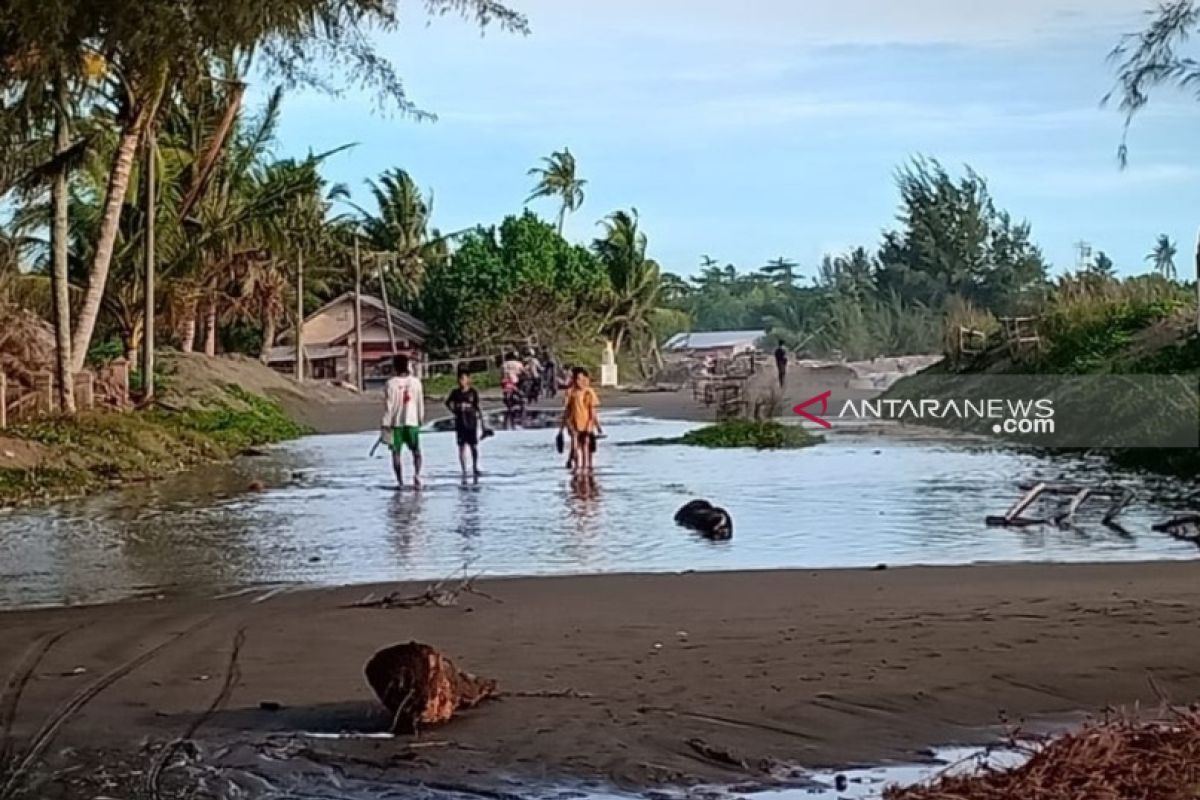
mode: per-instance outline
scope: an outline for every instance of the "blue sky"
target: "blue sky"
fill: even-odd
[[[694,273],[702,253],[752,269],[781,254],[798,260],[811,276],[822,254],[861,244],[874,247],[897,213],[893,171],[913,154],[930,155],[953,167],[968,163],[988,178],[999,205],[1033,224],[1034,237],[1058,270],[1075,264],[1074,242],[1085,240],[1110,253],[1123,273],[1141,272],[1155,238],[1164,232],[1179,241],[1181,271],[1187,272],[1200,206],[1200,105],[1181,94],[1164,93],[1133,127],[1131,168],[1119,170],[1115,159],[1123,118],[1099,102],[1113,82],[1105,57],[1121,33],[1141,27],[1144,0],[840,0],[605,0],[511,0],[531,20],[531,36],[486,33],[449,17],[427,22],[417,2],[406,0],[409,25],[378,39],[380,49],[400,67],[412,100],[440,117],[434,124],[377,114],[370,96],[293,94],[285,102],[280,151],[291,155],[357,142],[329,163],[328,173],[365,201],[364,180],[391,166],[402,166],[435,195],[435,223],[445,231],[495,221],[520,208],[531,186],[525,171],[552,150],[569,145],[588,184],[585,205],[567,224],[568,237],[583,241],[595,236],[597,220],[617,207],[638,207],[653,256],[673,272]],[[549,219],[555,206],[541,201],[532,206]]]

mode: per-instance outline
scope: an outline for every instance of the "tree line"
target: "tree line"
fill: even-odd
[[[550,223],[526,208],[494,222],[448,232],[436,227],[432,197],[405,168],[384,169],[358,193],[328,180],[322,172],[337,150],[292,159],[275,156],[277,124],[287,91],[299,87],[333,90],[339,78],[362,82],[404,116],[428,116],[409,101],[394,67],[371,47],[370,35],[401,22],[392,0],[137,0],[12,0],[0,13],[0,198],[12,211],[0,225],[0,271],[29,270],[44,284],[45,312],[54,325],[61,406],[72,410],[70,374],[104,350],[143,358],[143,375],[152,376],[155,337],[183,350],[264,352],[308,310],[353,286],[354,260],[363,264],[368,291],[381,293],[427,320],[437,350],[454,351],[532,340],[560,350],[610,339],[620,354],[652,372],[665,337],[686,330],[757,329],[802,351],[860,358],[938,349],[949,318],[1032,313],[1049,303],[1057,286],[1027,224],[998,206],[982,176],[967,168],[957,175],[932,158],[917,158],[897,170],[898,219],[877,243],[830,255],[806,268],[785,256],[748,271],[705,256],[692,278],[665,271],[649,254],[644,224],[633,207],[604,215],[591,242],[580,244],[563,237],[566,218],[583,210],[586,182],[570,149],[555,151],[527,172],[533,184],[524,204],[551,201],[555,216]],[[1195,85],[1195,61],[1179,50],[1200,27],[1200,8],[1186,0],[1161,6],[1147,30],[1117,47],[1118,99],[1131,120],[1160,84]],[[453,12],[484,26],[522,33],[528,26],[523,16],[491,0],[430,0],[431,13]],[[1177,278],[1178,245],[1164,235],[1146,259],[1165,281]],[[279,86],[260,109],[244,101],[249,74],[274,78]],[[1086,281],[1113,280],[1116,267],[1102,251],[1082,266]]]

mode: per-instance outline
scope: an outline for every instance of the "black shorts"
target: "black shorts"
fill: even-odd
[[[478,426],[473,426],[469,427],[456,425],[455,429],[456,439],[458,446],[477,446],[479,441],[478,430]]]

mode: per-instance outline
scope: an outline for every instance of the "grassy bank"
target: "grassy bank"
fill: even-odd
[[[773,421],[762,421],[737,419],[722,422],[691,431],[679,437],[659,438],[624,444],[628,446],[652,446],[681,445],[720,449],[749,448],[762,450],[799,449],[812,446],[823,441],[822,437],[814,435],[797,425],[786,425]]]
[[[1200,337],[1195,330],[1195,306],[1190,291],[1156,278],[1136,278],[1123,283],[1074,280],[1061,285],[1037,323],[1041,346],[1014,356],[998,335],[984,352],[969,356],[951,353],[947,360],[920,375],[899,381],[885,396],[900,399],[950,399],[937,393],[939,385],[955,387],[955,376],[1028,376],[1030,388],[1042,383],[1051,385],[1051,376],[1181,376],[1188,381],[1200,381]],[[1200,475],[1200,448],[1107,448],[1100,451],[1118,465],[1188,478]],[[1136,409],[1139,428],[1166,430],[1180,421],[1167,413],[1163,397],[1143,397],[1131,381],[1128,392],[1106,397],[1109,409]],[[1108,426],[1116,431],[1123,423],[1113,417]],[[976,432],[987,434],[990,420]],[[1107,381],[1101,385],[1112,386],[1119,381]]]
[[[44,501],[83,494],[124,483],[151,480],[193,467],[229,459],[249,448],[294,438],[309,432],[306,427],[294,421],[275,400],[234,383],[199,381],[190,373],[193,383],[202,383],[204,389],[183,395],[172,389],[165,393],[163,406],[143,411],[85,413],[73,418],[51,418],[14,426],[0,438],[0,495],[0,506]]]

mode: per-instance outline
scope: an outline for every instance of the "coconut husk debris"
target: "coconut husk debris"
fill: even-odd
[[[943,774],[928,783],[905,788],[889,787],[884,794],[885,800],[1195,800],[1200,797],[1200,708],[1174,712],[1163,720],[1148,722],[1118,715],[1090,723],[1077,732],[1055,737],[1035,746],[1015,745],[1029,756],[1020,767],[1004,770],[982,768],[970,774]]]
[[[389,647],[379,651],[366,663],[365,672],[368,683],[392,716],[392,732],[399,734],[417,733],[424,727],[448,722],[457,711],[474,706],[497,694],[497,681],[477,677],[459,670],[448,657],[426,644],[412,642]]]

